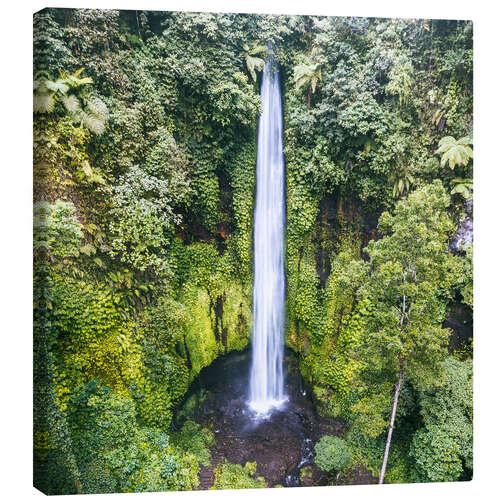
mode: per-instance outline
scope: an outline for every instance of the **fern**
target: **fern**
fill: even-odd
[[[451,181],[454,186],[452,190],[451,189],[451,194],[457,194],[461,196],[466,200],[471,199],[472,195],[473,183],[472,179],[466,178],[455,178]]]
[[[437,149],[436,154],[441,154],[441,167],[445,167],[447,163],[450,169],[454,169],[455,165],[466,166],[473,157],[473,152],[471,147],[472,143],[471,139],[468,137],[463,137],[457,140],[450,136],[446,136],[440,140],[438,149]]]
[[[34,94],[33,101],[33,111],[36,113],[50,113],[54,110],[55,104],[55,99],[49,94],[44,93]]]
[[[73,94],[72,94],[68,96],[64,96],[60,99],[66,109],[70,114],[75,114],[79,112],[81,108],[80,103],[77,97]]]
[[[265,60],[258,56],[266,55],[268,51],[267,46],[263,45],[256,44],[251,50],[248,45],[244,45],[245,54],[244,52],[244,57],[247,68],[254,82],[257,80],[257,76],[256,71],[263,71],[265,64]]]
[[[84,125],[92,132],[97,135],[102,134],[109,116],[108,110],[105,103],[100,99],[95,96],[86,98],[84,93],[83,98],[79,97],[76,89],[92,83],[92,79],[88,77],[79,78],[84,68],[81,68],[72,74],[59,70],[60,78],[54,81],[47,78],[47,76],[43,75],[35,79],[33,86],[34,91],[33,106],[34,113],[51,113],[55,111],[57,102],[61,103],[64,109],[69,115],[73,122],[78,122]]]
[[[294,79],[296,90],[300,90],[300,88],[304,86],[309,87],[308,98],[308,106],[310,99],[310,95],[315,93],[318,84],[322,79],[322,64],[319,50],[315,47],[310,51],[309,55],[303,55],[300,62],[294,69]]]

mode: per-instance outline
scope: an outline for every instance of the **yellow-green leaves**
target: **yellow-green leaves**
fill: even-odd
[[[461,166],[466,166],[473,157],[473,152],[471,147],[472,143],[472,139],[469,137],[463,137],[457,140],[451,136],[446,136],[440,140],[438,149],[437,149],[436,154],[441,154],[441,167],[445,167],[448,163],[449,168],[453,170],[456,165]]]

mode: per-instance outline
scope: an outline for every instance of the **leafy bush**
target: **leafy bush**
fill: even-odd
[[[326,435],[321,438],[319,442],[315,446],[315,461],[319,468],[327,472],[343,470],[345,468],[351,463],[351,455],[348,447],[344,440],[335,436]]]
[[[443,375],[433,387],[419,393],[420,410],[425,426],[416,433],[413,439],[411,454],[415,459],[420,476],[431,481],[448,480],[456,480],[462,469],[463,462],[464,478],[471,478],[473,466],[473,413],[472,360],[460,361],[450,356],[443,363]],[[425,450],[424,443],[428,443]],[[434,448],[434,453],[429,452]]]
[[[199,485],[198,475],[199,469],[194,455],[177,450],[170,442],[168,435],[155,429],[139,428],[136,418],[133,404],[128,400],[113,393],[96,379],[86,384],[70,401],[68,413],[71,432],[79,467],[82,474],[83,493],[183,490],[195,489]]]
[[[214,471],[214,483],[211,489],[238,489],[261,488],[268,487],[264,479],[264,478],[255,475],[257,466],[256,462],[247,462],[244,466],[230,463],[225,460],[219,464]]]
[[[183,424],[183,426],[180,431],[176,433],[172,436],[172,440],[175,445],[184,451],[189,452],[195,455],[201,465],[209,466],[211,462],[211,458],[210,447],[214,445],[215,441],[214,435],[209,429],[200,427],[200,425],[193,421],[189,420]]]
[[[435,425],[431,425],[417,431],[414,435],[410,455],[414,461],[419,480],[423,482],[431,482],[454,481],[458,480],[462,472],[462,463],[460,457],[460,449],[456,442],[444,431]]]

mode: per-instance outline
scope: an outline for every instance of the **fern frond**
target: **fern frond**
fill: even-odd
[[[262,59],[248,55],[246,57],[246,63],[248,70],[250,73],[254,82],[255,82],[257,78],[256,71],[262,71],[264,67],[265,63],[263,59]]]
[[[100,99],[96,97],[91,97],[87,102],[87,107],[91,113],[101,120],[105,121],[109,118],[109,113],[106,104]]]
[[[63,104],[69,113],[75,114],[79,111],[81,110],[80,103],[78,99],[74,94],[70,94],[70,95],[61,97],[61,100]]]
[[[468,136],[467,136],[460,138],[457,142],[457,144],[467,146],[467,145],[471,145],[473,144],[472,139]]]
[[[61,79],[59,79],[55,81],[47,80],[45,84],[46,88],[54,93],[60,92],[62,94],[66,94],[69,88],[67,84]]]
[[[447,136],[443,138],[439,141],[438,148],[436,152],[436,153],[440,154],[444,152],[451,147],[456,145],[456,140],[451,136]]]
[[[444,167],[448,162],[448,166],[453,170],[455,165],[464,166],[468,164],[469,160],[473,158],[473,151],[470,146],[472,143],[470,138],[466,137],[456,140],[450,136],[446,136],[440,140],[438,150],[435,152],[442,155],[441,160],[441,167]]]
[[[55,104],[55,100],[52,95],[43,93],[41,94],[35,94],[33,98],[33,111],[36,113],[50,113],[54,110]]]
[[[82,113],[82,121],[89,130],[97,135],[101,135],[104,131],[105,127],[105,121],[92,114],[86,113]]]

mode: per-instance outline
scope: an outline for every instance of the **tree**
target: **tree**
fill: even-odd
[[[441,327],[444,307],[442,294],[453,258],[447,251],[448,234],[452,228],[452,223],[446,212],[450,200],[440,181],[435,181],[398,202],[392,215],[386,212],[380,217],[379,232],[385,236],[376,242],[371,241],[367,249],[370,260],[370,275],[360,294],[372,303],[373,310],[353,352],[358,365],[357,377],[360,385],[360,399],[353,407],[353,411],[362,417],[360,424],[365,426],[364,432],[373,437],[380,435],[383,424],[387,425],[389,392],[393,390],[393,401],[384,456],[380,476],[380,483],[383,483],[398,406],[398,401],[405,376],[410,377],[415,385],[425,387],[440,371],[440,363],[444,356],[448,332]]]
[[[462,465],[459,453],[459,448],[456,442],[444,431],[436,425],[432,425],[427,427],[420,429],[414,434],[410,454],[414,461],[417,473],[420,479],[424,482],[456,481],[462,472]]]
[[[322,63],[320,59],[319,49],[314,47],[307,56],[303,56],[300,62],[294,69],[294,80],[297,91],[304,86],[307,88],[307,103],[309,109],[310,107],[311,95],[315,93],[318,82],[322,80]]]
[[[473,410],[472,359],[461,361],[453,357],[448,357],[443,364],[443,377],[432,386],[419,392],[420,412],[424,426],[415,433],[410,449],[410,455],[414,461],[416,473],[421,481],[451,481],[456,480],[461,476],[468,479],[472,478],[473,460]]]
[[[332,471],[340,471],[349,465],[351,458],[350,452],[344,440],[335,436],[326,435],[321,438],[319,442],[315,446],[315,462],[321,470],[329,472]]]
[[[214,482],[211,489],[239,489],[262,488],[268,487],[264,479],[264,478],[256,475],[256,470],[257,466],[256,462],[246,462],[244,466],[237,464],[230,463],[225,459],[214,469]]]

